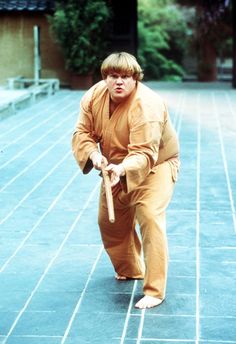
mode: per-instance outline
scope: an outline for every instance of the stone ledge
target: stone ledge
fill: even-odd
[[[52,95],[59,90],[60,84],[58,79],[40,79],[38,83],[39,84],[35,84],[33,79],[27,79],[17,76],[18,77],[8,79],[8,85],[6,89],[0,90],[1,97],[0,98],[0,120],[1,120],[11,115],[15,114],[18,110],[26,108],[28,106],[32,105],[46,96]]]

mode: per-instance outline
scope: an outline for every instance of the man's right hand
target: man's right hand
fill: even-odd
[[[98,170],[101,170],[102,164],[105,168],[108,164],[108,161],[107,160],[103,155],[96,151],[95,151],[90,154],[90,158],[92,161],[94,168]]]

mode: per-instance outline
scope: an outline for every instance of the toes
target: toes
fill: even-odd
[[[141,309],[152,308],[159,305],[163,302],[163,300],[149,296],[145,295],[147,296],[145,296],[135,304],[135,307]]]
[[[126,280],[127,278],[128,277],[122,276],[117,274],[115,277],[117,280]]]
[[[142,309],[143,307],[143,302],[142,304],[141,300],[135,304],[135,308],[137,308]]]

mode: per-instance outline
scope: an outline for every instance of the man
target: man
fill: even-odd
[[[153,91],[140,82],[143,76],[142,70],[135,57],[125,52],[110,54],[102,63],[101,72],[103,79],[86,92],[81,101],[80,117],[72,140],[73,152],[78,163],[84,174],[88,173],[93,167],[100,170],[103,163],[110,175],[116,220],[114,224],[109,222],[106,202],[105,189],[101,187],[99,207],[99,225],[103,243],[117,274],[115,278],[119,280],[130,279],[144,279],[143,291],[145,295],[135,304],[137,308],[150,308],[158,305],[164,300],[166,287],[168,258],[168,252],[166,235],[165,212],[171,198],[179,167],[179,146],[177,136],[171,124],[167,109],[161,98]],[[136,223],[139,224],[143,247],[144,267],[141,258],[141,244],[135,228]]]

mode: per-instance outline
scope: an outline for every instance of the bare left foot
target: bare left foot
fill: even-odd
[[[127,277],[117,274],[116,274],[115,278],[118,280],[127,280]]]
[[[146,295],[143,298],[138,301],[135,305],[136,308],[143,309],[148,308],[152,308],[161,304],[164,301],[161,299]]]

